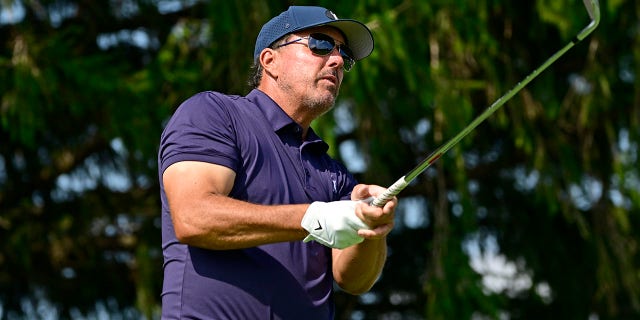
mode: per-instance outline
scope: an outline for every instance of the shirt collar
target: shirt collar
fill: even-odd
[[[257,106],[267,119],[272,126],[275,133],[276,132],[292,124],[296,124],[268,95],[261,91],[257,89],[253,89],[246,97]]]
[[[281,132],[291,132],[300,135],[302,130],[299,124],[294,121],[265,93],[257,89],[253,89],[246,97],[257,106],[269,122],[276,133]],[[305,142],[305,144],[312,143],[318,143],[320,148],[326,152],[329,147],[314,131],[312,128],[309,128]]]

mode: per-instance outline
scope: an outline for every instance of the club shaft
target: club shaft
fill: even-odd
[[[433,164],[438,159],[472,131],[481,123],[485,120],[501,107],[530,82],[557,60],[577,43],[583,39],[595,29],[599,22],[599,10],[597,0],[592,0],[596,11],[597,9],[595,20],[590,9],[589,14],[593,19],[590,24],[586,27],[570,42],[555,53],[542,64],[516,85],[505,94],[497,100],[455,136],[437,149],[413,169],[394,183],[381,195],[376,198],[372,203],[373,206],[381,207],[396,196],[418,176]],[[586,5],[589,0],[584,0]]]

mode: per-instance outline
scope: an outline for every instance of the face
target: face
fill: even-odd
[[[324,113],[332,108],[337,97],[344,73],[343,68],[344,61],[336,48],[329,55],[323,56],[313,54],[307,46],[308,39],[304,39],[297,42],[276,49],[279,60],[277,84],[280,90],[292,98],[301,103],[301,107],[310,112],[316,117]],[[321,33],[329,36],[339,43],[344,43],[345,39],[339,31],[330,27],[322,27],[307,30],[290,35],[286,41],[290,41],[305,37],[312,33]]]

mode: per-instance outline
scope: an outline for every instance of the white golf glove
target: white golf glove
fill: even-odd
[[[342,249],[361,242],[365,239],[357,235],[357,231],[361,229],[370,229],[365,223],[356,216],[355,212],[358,201],[342,200],[344,201],[324,202],[314,202],[310,205],[302,219],[301,226],[310,233],[303,241],[307,242],[314,240],[328,247]]]

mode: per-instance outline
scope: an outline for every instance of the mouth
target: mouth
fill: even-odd
[[[326,80],[334,84],[334,85],[338,85],[339,83],[337,75],[336,76],[333,72],[322,75],[319,79],[320,80]]]

